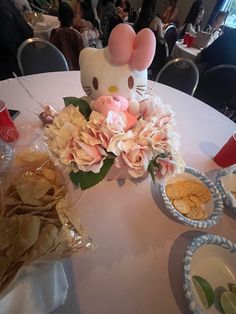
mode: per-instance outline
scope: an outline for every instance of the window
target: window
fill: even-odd
[[[236,28],[236,0],[226,0],[228,1],[224,1],[224,3],[221,8],[221,10],[230,12],[225,22],[225,25],[229,27]]]

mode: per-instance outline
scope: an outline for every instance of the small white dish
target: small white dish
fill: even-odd
[[[214,184],[203,174],[197,170],[189,167],[185,167],[185,172],[181,174],[177,174],[167,179],[166,185],[160,183],[160,191],[167,209],[171,214],[181,222],[185,224],[189,225],[195,228],[210,228],[218,223],[223,213],[223,203],[219,192]],[[180,181],[181,180],[188,180],[199,181],[205,185],[208,189],[211,194],[211,200],[204,205],[204,211],[208,214],[208,218],[201,220],[196,220],[190,219],[183,215],[178,211],[175,208],[166,193],[165,188],[167,184],[172,183],[176,181]]]
[[[236,165],[230,167],[221,169],[217,174],[216,179],[216,185],[221,195],[224,202],[228,207],[229,209],[235,213],[236,213]]]
[[[205,313],[209,314],[218,313],[215,303],[208,309],[204,309],[202,304],[195,289],[192,279],[193,276],[200,276],[209,282],[215,294],[217,290],[222,288],[229,291],[229,284],[236,284],[236,244],[220,236],[209,234],[196,237],[187,248],[185,254],[183,262],[184,264],[184,281],[183,285],[185,296],[188,301],[190,310],[197,314],[201,314]]]

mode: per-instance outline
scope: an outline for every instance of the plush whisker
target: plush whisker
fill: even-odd
[[[91,90],[91,88],[84,88],[84,90],[92,91]]]
[[[91,89],[91,87],[89,86],[81,86],[86,89],[87,88]]]
[[[138,88],[138,86],[136,89],[141,91],[145,91],[146,90],[142,88]]]
[[[141,92],[136,89],[136,91],[141,97],[143,94]]]
[[[137,87],[146,87],[146,85],[137,85]]]
[[[147,98],[142,100],[139,102],[141,103],[145,101],[149,99]],[[146,94],[145,93],[145,95],[146,95]]]
[[[89,97],[92,93],[92,91],[88,92],[86,92]]]

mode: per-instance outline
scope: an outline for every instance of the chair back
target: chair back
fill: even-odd
[[[218,110],[224,112],[227,108],[231,108],[236,112],[236,65],[220,65],[210,69],[203,74],[200,78],[198,87],[194,96],[199,99]]]
[[[176,42],[178,38],[178,30],[174,24],[172,23],[173,24],[169,24],[165,30],[164,35],[164,37],[167,43],[169,49],[169,53],[171,56],[171,53]]]
[[[17,60],[20,71],[22,75],[27,75],[40,73],[62,71],[69,71],[68,65],[64,56],[59,50],[59,49],[52,44],[45,40],[38,38],[32,38],[26,40],[22,43],[18,49],[17,54]]]
[[[161,70],[157,76],[156,81],[161,83],[172,87],[188,94],[193,95],[196,89],[199,79],[199,73],[197,68],[193,61],[183,58],[180,58],[169,61]]]

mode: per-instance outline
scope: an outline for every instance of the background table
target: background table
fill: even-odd
[[[64,263],[69,285],[69,292],[65,304],[52,313],[57,314],[135,314],[145,314],[188,313],[185,299],[182,291],[182,260],[186,247],[194,237],[204,232],[221,235],[236,243],[235,227],[236,223],[235,216],[226,209],[224,214],[219,224],[211,229],[197,230],[181,224],[168,214],[158,191],[158,187],[153,185],[149,178],[143,181],[110,182],[104,181],[85,193],[78,204],[81,215],[81,220],[87,232],[96,242],[98,246],[96,250],[88,252],[80,256],[75,255]],[[175,112],[179,130],[182,135],[182,150],[187,164],[204,172],[213,179],[218,166],[212,161],[212,157],[231,135],[236,128],[233,122],[215,110],[196,99],[176,90],[158,83],[149,82],[149,90],[153,94],[157,94],[167,103],[171,104]],[[38,102],[44,102],[55,103],[63,107],[63,96],[80,96],[84,94],[81,87],[79,72],[49,73],[20,78],[23,84],[27,87]],[[39,104],[31,99],[15,78],[0,82],[0,95],[10,108],[20,109],[21,114],[15,121],[23,137],[19,142],[19,146],[34,141],[38,135],[31,131],[40,125],[35,113],[40,112]]]
[[[52,29],[56,28],[60,26],[60,23],[57,17],[48,15],[42,14],[43,18],[43,21],[35,24],[35,25],[32,26],[34,34],[34,37],[37,37],[45,40],[49,40]]]
[[[200,52],[200,50],[195,48],[189,48],[185,45],[182,43],[177,41],[174,46],[171,55],[171,57],[175,59],[178,58],[187,58],[193,61],[194,61]]]

